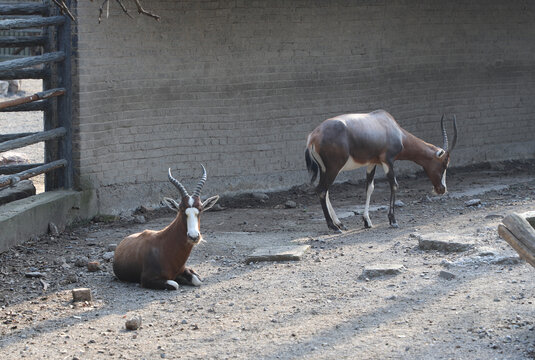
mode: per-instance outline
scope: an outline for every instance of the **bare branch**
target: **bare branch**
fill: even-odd
[[[99,24],[101,23],[102,15],[104,10],[103,9],[105,4],[109,4],[109,0],[104,0],[104,1],[100,7],[99,10],[99,15],[98,20]],[[106,18],[108,18],[109,14],[109,6],[107,11]]]
[[[122,2],[121,0],[117,0],[115,1],[119,4],[123,11],[128,17],[133,18],[128,11],[126,7]]]
[[[157,20],[158,21],[160,20],[160,16],[157,15],[147,11],[143,9],[142,5],[140,4],[140,0],[134,0],[135,3],[137,7],[138,13],[141,14],[151,17]]]
[[[71,19],[72,21],[76,22],[76,20],[74,16],[70,11],[64,1],[65,0],[53,0],[53,1],[59,8],[61,13],[64,14],[66,13]]]

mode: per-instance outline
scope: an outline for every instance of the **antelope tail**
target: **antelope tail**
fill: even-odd
[[[305,151],[305,157],[307,169],[311,177],[310,183],[313,184],[315,181],[318,175],[319,171],[319,166],[316,160],[311,156],[309,148],[308,147]]]

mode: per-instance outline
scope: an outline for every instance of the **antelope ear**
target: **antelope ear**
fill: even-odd
[[[205,211],[211,208],[216,204],[219,199],[219,195],[216,195],[205,200],[202,205],[203,207],[203,211]]]
[[[166,197],[164,197],[163,202],[164,204],[172,210],[178,212],[179,210],[179,205],[174,199]]]
[[[441,158],[445,153],[446,152],[442,149],[439,149],[436,153],[436,157],[439,158]]]

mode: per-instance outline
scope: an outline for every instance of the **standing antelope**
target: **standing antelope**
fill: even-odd
[[[113,265],[114,274],[121,280],[132,282],[140,282],[142,287],[157,289],[165,289],[176,290],[182,284],[200,286],[202,282],[196,272],[185,266],[187,260],[194,245],[198,244],[203,239],[200,230],[200,214],[215,205],[220,196],[213,196],[201,203],[200,192],[207,178],[207,172],[202,164],[203,174],[195,189],[194,193],[190,196],[183,185],[173,177],[169,168],[168,175],[169,181],[178,189],[181,195],[181,204],[170,198],[164,198],[165,204],[178,214],[172,223],[160,231],[146,230],[142,232],[133,234],[123,239],[116,248]]]
[[[387,112],[382,109],[365,114],[345,114],[326,120],[309,134],[305,154],[307,168],[311,175],[311,183],[314,183],[319,171],[320,177],[316,191],[319,196],[323,212],[329,228],[339,232],[346,229],[337,216],[330,202],[328,190],[340,171],[352,170],[367,165],[366,180],[366,201],[363,216],[364,223],[366,228],[373,227],[369,215],[369,208],[370,198],[374,188],[374,177],[377,164],[382,165],[390,185],[391,192],[388,217],[391,227],[398,227],[394,214],[395,193],[398,186],[394,171],[394,160],[410,160],[422,166],[433,185],[435,193],[442,194],[446,193],[446,170],[448,166],[451,152],[455,146],[457,139],[457,130],[455,114],[453,119],[454,135],[451,148],[448,149],[448,141],[444,123],[444,114],[441,120],[441,125],[443,137],[443,149],[439,148],[420,139],[400,127],[394,118]]]

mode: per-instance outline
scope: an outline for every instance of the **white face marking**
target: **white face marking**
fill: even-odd
[[[179,284],[173,280],[168,280],[167,279],[166,284],[169,285],[175,289],[173,290],[177,290],[179,288]]]
[[[441,183],[444,188],[447,189],[446,182],[446,170],[448,169],[444,170],[444,172],[441,179]]]
[[[194,201],[192,197],[190,196],[188,199],[188,203],[189,207],[192,207],[194,203]]]
[[[189,208],[184,211],[186,212],[185,213],[187,218],[187,235],[191,238],[196,240],[200,237],[199,228],[199,210],[196,208]]]

